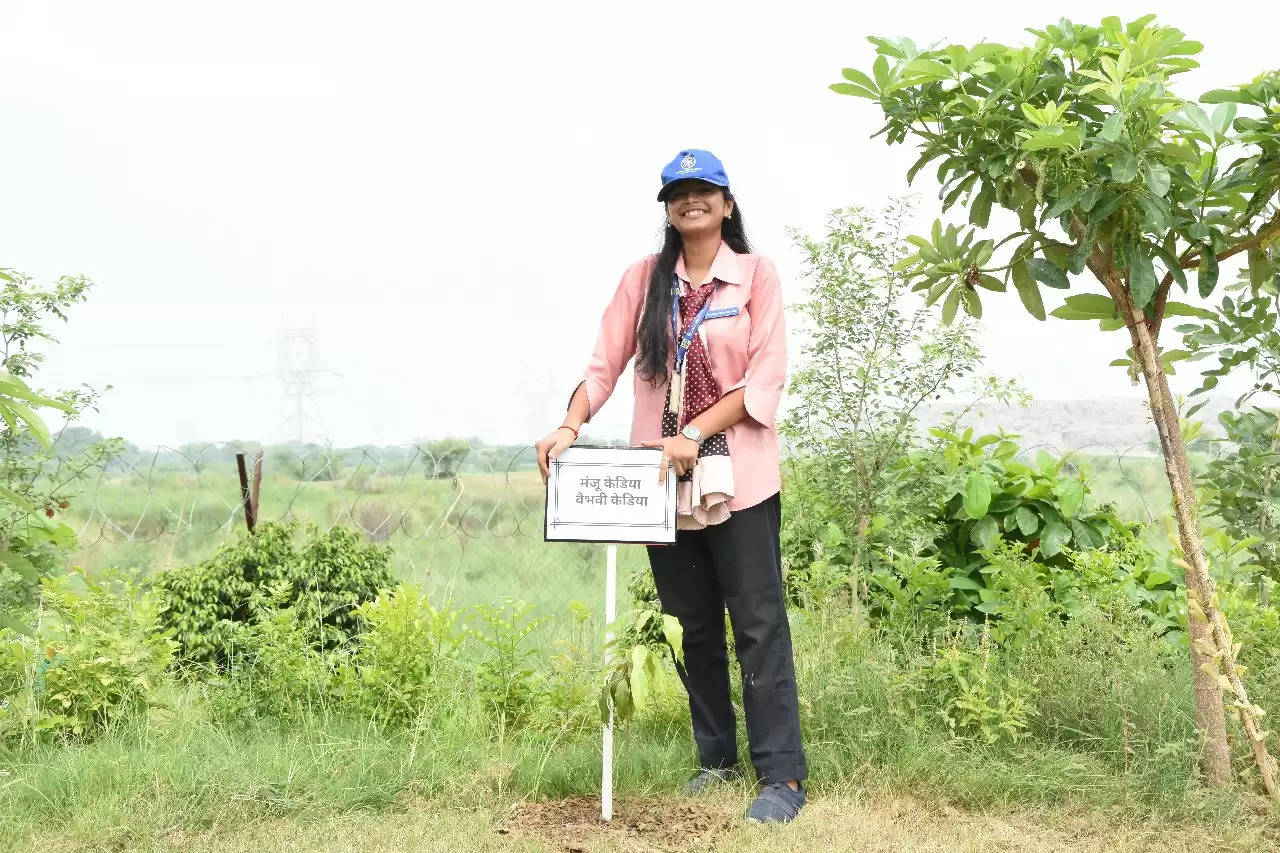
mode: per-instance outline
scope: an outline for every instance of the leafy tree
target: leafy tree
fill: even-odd
[[[1250,550],[1262,571],[1260,594],[1262,604],[1267,605],[1269,596],[1266,584],[1280,579],[1280,438],[1280,413],[1259,408],[1241,412],[1225,412],[1218,418],[1234,451],[1210,461],[1200,482],[1207,509],[1222,521],[1223,529],[1235,539],[1251,542]]]
[[[65,321],[69,307],[84,300],[91,285],[84,277],[62,277],[50,290],[34,286],[28,276],[9,268],[0,268],[0,623],[21,632],[27,629],[17,611],[34,601],[40,578],[54,574],[77,541],[73,530],[56,518],[74,498],[71,485],[118,453],[123,444],[117,439],[94,442],[73,455],[53,449],[54,439],[36,409],[53,408],[65,414],[67,424],[95,403],[97,393],[87,387],[48,395],[29,386],[45,357],[34,346],[57,341],[46,325],[50,316]]]
[[[877,216],[859,207],[834,212],[829,218],[827,234],[819,241],[793,231],[793,239],[806,255],[811,299],[798,307],[811,326],[800,364],[789,388],[797,402],[780,428],[799,456],[792,478],[813,483],[806,495],[822,494],[822,502],[803,501],[812,529],[800,548],[811,552],[813,536],[824,536],[829,547],[852,542],[847,581],[852,592],[858,590],[869,535],[893,535],[884,522],[889,503],[909,491],[895,463],[905,456],[917,436],[916,410],[923,404],[951,391],[955,382],[973,373],[982,357],[968,325],[942,326],[927,307],[908,293],[908,280],[894,268],[912,250],[902,235],[913,204],[897,199]],[[808,560],[794,559],[792,568],[803,572]],[[913,515],[930,510],[927,498]],[[909,507],[898,506],[899,514],[913,516]],[[845,532],[825,533],[831,523]],[[908,524],[895,529],[919,529],[920,525]]]
[[[1262,729],[1237,668],[1230,632],[1217,606],[1197,516],[1194,484],[1166,372],[1178,354],[1157,347],[1164,319],[1189,310],[1169,300],[1172,287],[1189,288],[1187,270],[1194,269],[1202,298],[1214,291],[1222,261],[1247,254],[1253,276],[1263,280],[1273,273],[1265,248],[1280,231],[1280,213],[1272,202],[1280,185],[1280,97],[1273,72],[1244,87],[1209,92],[1197,102],[1177,96],[1169,86],[1176,75],[1192,68],[1202,45],[1149,15],[1128,24],[1110,16],[1095,27],[1064,21],[1035,31],[1034,45],[1014,48],[995,43],[922,49],[910,40],[871,39],[879,53],[870,74],[848,68],[834,90],[879,104],[886,122],[880,132],[891,145],[914,138],[922,150],[907,179],[937,160],[944,211],[963,199],[968,208],[968,226],[935,224],[929,238],[911,238],[918,252],[900,263],[903,274],[951,319],[961,307],[974,317],[982,315],[981,290],[1003,292],[1011,280],[1027,310],[1038,319],[1046,317],[1040,286],[1069,290],[1073,277],[1088,272],[1102,291],[1069,296],[1058,317],[1101,320],[1104,328],[1128,330],[1132,368],[1145,381],[1166,467],[1187,574],[1196,716],[1204,744],[1203,769],[1211,784],[1225,784],[1231,775],[1221,685],[1232,694],[1266,788],[1280,800]],[[1016,228],[991,217],[996,206],[1014,213]],[[995,237],[979,236],[995,224]],[[1218,104],[1209,115],[1200,103]]]
[[[471,444],[464,439],[446,438],[428,442],[424,449],[424,464],[427,476],[434,479],[450,479],[457,476],[460,467],[471,451]]]

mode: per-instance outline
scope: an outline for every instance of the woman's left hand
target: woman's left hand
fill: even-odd
[[[662,448],[663,456],[659,474],[659,484],[664,485],[668,462],[674,465],[676,476],[683,476],[696,465],[699,449],[699,445],[692,440],[681,435],[659,440],[641,442],[641,446],[646,447]]]

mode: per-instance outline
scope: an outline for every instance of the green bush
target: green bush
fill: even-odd
[[[78,739],[95,737],[121,716],[145,710],[158,702],[158,692],[177,645],[159,635],[155,597],[142,593],[130,579],[111,573],[97,580],[77,571],[67,575],[42,580],[40,605],[44,615],[34,635],[20,635],[6,631],[0,638],[0,736],[7,741],[29,734]]]
[[[290,722],[305,718],[307,713],[326,710],[332,707],[336,683],[336,654],[316,647],[310,626],[301,621],[296,607],[282,606],[288,598],[289,586],[281,584],[272,589],[258,619],[248,623],[229,623],[224,635],[227,657],[225,672],[208,679],[205,686],[211,697],[211,708],[217,718],[230,723],[279,720]]]
[[[180,644],[180,658],[187,663],[226,668],[239,627],[272,619],[277,609],[288,608],[310,642],[330,650],[347,641],[358,629],[357,607],[393,585],[389,569],[390,549],[364,542],[358,533],[339,526],[325,532],[309,525],[301,548],[295,546],[296,523],[266,523],[255,532],[220,548],[215,556],[199,564],[169,571],[155,584],[164,606],[161,618]]]
[[[409,725],[421,715],[433,696],[438,694],[441,680],[450,677],[441,667],[454,661],[467,635],[460,625],[458,610],[433,608],[420,586],[401,584],[394,589],[360,605],[356,610],[362,625],[349,661],[343,669],[343,695],[350,707],[362,716],[390,725]]]
[[[471,630],[472,635],[489,650],[489,655],[480,662],[475,674],[476,696],[497,723],[500,738],[508,729],[527,723],[544,699],[544,676],[537,668],[536,653],[525,645],[525,640],[548,621],[549,616],[531,617],[532,605],[506,598],[500,606],[484,604],[475,606],[474,613],[485,630]]]
[[[934,549],[943,562],[974,583],[959,589],[974,612],[991,614],[1000,608],[982,593],[990,584],[991,572],[983,551],[992,547],[1000,540],[1021,543],[1036,562],[1045,566],[1048,574],[1072,570],[1068,552],[1096,549],[1132,538],[1132,534],[1107,506],[1092,509],[1086,504],[1090,486],[1083,471],[1072,469],[1069,454],[1056,458],[1041,449],[1033,465],[1017,460],[1020,451],[1014,436],[1002,432],[975,437],[972,428],[959,433],[936,429],[931,431],[940,443],[929,451],[939,457],[947,486],[939,516],[946,529],[934,542]]]

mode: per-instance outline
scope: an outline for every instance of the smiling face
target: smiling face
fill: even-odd
[[[707,182],[696,180],[686,180],[674,184],[666,197],[667,218],[681,235],[686,238],[711,232],[720,233],[722,221],[733,211],[733,203],[725,199],[723,189]]]

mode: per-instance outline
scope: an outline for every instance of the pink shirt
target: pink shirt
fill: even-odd
[[[702,285],[714,279],[722,282],[711,298],[711,310],[738,307],[738,315],[705,320],[699,330],[716,380],[725,393],[745,387],[745,406],[749,417],[725,430],[731,458],[735,494],[729,505],[730,512],[749,508],[780,491],[781,485],[775,415],[785,383],[786,363],[784,318],[779,278],[772,262],[757,254],[736,254],[723,241]],[[651,255],[629,266],[604,312],[595,348],[583,377],[591,418],[611,396],[619,377],[636,353],[639,315],[656,255]],[[661,416],[668,390],[665,378],[656,388],[636,375],[634,383],[635,402],[630,444],[661,439]],[[688,292],[690,287],[682,256],[674,268]]]

